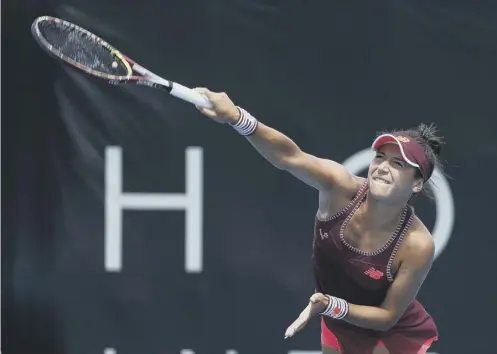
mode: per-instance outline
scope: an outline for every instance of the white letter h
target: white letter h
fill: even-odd
[[[200,273],[203,268],[202,258],[203,254],[202,220],[203,170],[203,160],[202,149],[198,147],[190,147],[186,148],[185,179],[185,193],[130,193],[122,191],[122,152],[120,147],[106,147],[105,170],[105,267],[108,272],[120,272],[122,268],[122,213],[123,209],[132,210],[185,210],[185,229],[186,233],[185,242],[185,272],[190,273]]]

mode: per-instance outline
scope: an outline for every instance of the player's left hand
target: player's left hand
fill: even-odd
[[[328,297],[327,297],[321,293],[316,293],[311,296],[309,303],[305,309],[301,313],[297,319],[288,327],[285,333],[285,339],[291,337],[296,333],[305,327],[308,321],[316,314],[320,313],[324,311],[328,305]]]

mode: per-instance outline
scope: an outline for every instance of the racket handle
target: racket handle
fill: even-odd
[[[211,102],[204,96],[193,90],[175,82],[172,84],[172,88],[170,92],[171,95],[200,107],[207,108],[212,108],[213,106]]]
[[[136,63],[133,63],[133,69],[142,75],[149,76],[159,83],[166,87],[171,88],[169,93],[173,96],[193,104],[200,107],[207,108],[212,108],[213,106],[211,102],[204,96],[191,89],[172,81],[163,79],[163,78],[151,72],[140,65]]]

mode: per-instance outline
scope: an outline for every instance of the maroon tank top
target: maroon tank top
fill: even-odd
[[[395,276],[392,272],[392,266],[394,258],[414,218],[413,208],[406,206],[396,230],[385,244],[375,252],[364,252],[347,243],[343,236],[345,228],[352,217],[366,198],[368,189],[367,179],[362,185],[355,197],[343,210],[331,217],[323,219],[316,215],[314,232],[313,249],[314,273],[316,285],[316,291],[342,298],[353,304],[371,306],[380,306],[384,299],[389,287]],[[415,299],[410,304],[399,321],[390,331],[410,331],[412,335],[429,338],[437,336],[437,330],[433,321],[422,305]],[[334,320],[328,317],[323,318],[328,328],[334,332],[338,331],[342,328],[351,331],[371,332],[379,336],[385,336],[389,333],[371,331],[356,327],[344,321]]]

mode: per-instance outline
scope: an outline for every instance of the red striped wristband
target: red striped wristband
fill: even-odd
[[[252,115],[242,108],[237,106],[240,113],[240,117],[238,121],[234,124],[229,125],[234,128],[240,135],[244,136],[248,136],[254,133],[258,125],[258,120],[252,116]]]
[[[328,305],[325,310],[320,314],[326,316],[336,319],[342,319],[348,314],[349,306],[348,302],[340,298],[334,297],[335,296],[326,295],[329,301]]]

